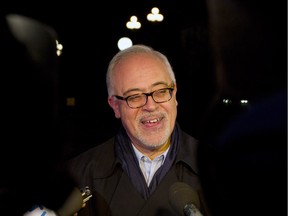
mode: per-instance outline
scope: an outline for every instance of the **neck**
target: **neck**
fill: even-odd
[[[161,147],[153,147],[149,148],[141,146],[137,146],[133,144],[135,147],[136,148],[143,154],[148,157],[152,160],[156,157],[160,155],[167,150],[170,145],[170,137],[165,144],[160,146]]]

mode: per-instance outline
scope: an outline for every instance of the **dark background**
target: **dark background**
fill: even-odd
[[[60,1],[22,2],[7,4],[5,13],[18,13],[36,19],[54,28],[58,35],[59,41],[64,45],[63,54],[60,58],[59,81],[61,98],[60,103],[61,115],[64,119],[67,135],[67,146],[65,146],[65,154],[73,154],[74,150],[79,151],[101,142],[114,133],[118,126],[118,122],[114,117],[112,110],[108,105],[105,78],[106,69],[111,58],[118,51],[117,42],[123,36],[130,37],[134,44],[141,43],[149,45],[167,55],[175,71],[179,90],[178,98],[179,102],[179,118],[185,130],[197,136],[199,125],[215,91],[215,82],[209,40],[207,8],[205,1],[173,1],[169,0],[149,1],[126,1],[109,1],[97,2],[83,1],[64,3]],[[160,23],[152,23],[147,21],[146,16],[155,5],[164,16],[164,21]],[[130,30],[126,28],[126,23],[132,15],[137,15],[143,27],[138,30]],[[77,104],[73,107],[66,107],[66,100],[69,96],[75,98]]]
[[[7,204],[7,208],[15,204],[8,201],[17,194],[23,209],[31,206],[30,199],[50,204],[50,198],[66,184],[67,188],[70,182],[55,175],[54,165],[106,140],[117,131],[119,124],[107,102],[105,75],[109,61],[118,50],[117,42],[120,37],[127,36],[131,38],[134,44],[143,43],[151,46],[167,55],[175,71],[178,88],[178,121],[183,129],[200,140],[202,144],[201,166],[208,197],[212,207],[217,215],[233,215],[244,197],[252,215],[282,215],[286,209],[286,193],[287,97],[286,91],[287,73],[287,32],[286,1],[275,2],[228,0],[187,1],[181,0],[135,1],[124,0],[100,2],[80,1],[75,2],[45,1],[2,2],[0,9],[4,16],[10,13],[21,14],[39,21],[53,28],[64,47],[63,55],[56,59],[56,67],[44,64],[39,69],[27,64],[18,45],[1,43],[2,59],[4,64],[1,82],[2,120],[1,183],[1,203]],[[163,23],[149,23],[145,17],[155,5],[165,17]],[[132,15],[137,15],[143,27],[139,30],[128,30],[125,25]],[[76,106],[67,106],[66,99],[71,97],[76,99]],[[249,104],[245,106],[240,104],[240,99],[248,99]],[[222,104],[224,97],[232,100],[230,104]],[[249,214],[242,207],[238,215]],[[52,76],[45,77],[47,65]],[[60,200],[67,194],[63,191],[58,194]],[[268,198],[270,207],[263,208]]]
[[[35,19],[54,28],[60,42],[64,47],[63,53],[59,58],[58,82],[60,99],[58,103],[63,121],[67,130],[67,145],[65,151],[68,155],[78,148],[81,151],[104,140],[117,130],[118,122],[107,102],[105,78],[106,69],[110,59],[118,51],[117,42],[120,37],[127,36],[131,38],[134,44],[143,43],[151,46],[167,55],[175,71],[178,85],[179,114],[178,119],[184,130],[199,138],[212,107],[223,97],[235,97],[237,101],[248,98],[251,102],[262,97],[268,93],[286,85],[286,1],[280,1],[271,5],[260,1],[224,1],[216,4],[211,1],[196,0],[192,1],[179,0],[181,1],[163,0],[152,1],[142,0],[138,1],[124,0],[122,1],[107,1],[99,2],[81,1],[74,2],[48,1],[34,2],[30,1],[3,3],[2,10],[6,13],[15,13],[24,15]],[[152,23],[147,21],[146,16],[155,5],[164,16],[164,21],[160,23]],[[126,28],[126,23],[132,15],[137,15],[143,27],[138,30],[130,30]],[[66,100],[71,97],[75,99],[76,103],[74,107],[69,107]]]

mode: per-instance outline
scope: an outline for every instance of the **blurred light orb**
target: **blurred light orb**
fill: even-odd
[[[131,39],[127,37],[123,37],[118,40],[118,45],[117,43],[119,50],[123,50],[132,46],[133,44]]]

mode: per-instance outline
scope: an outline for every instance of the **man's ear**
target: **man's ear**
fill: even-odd
[[[173,88],[174,86],[173,94],[175,98],[176,106],[178,106],[178,102],[176,96],[177,90],[177,86],[175,82],[174,84]]]
[[[120,118],[120,112],[118,103],[114,97],[113,96],[109,96],[108,99],[108,103],[113,110],[116,118]]]

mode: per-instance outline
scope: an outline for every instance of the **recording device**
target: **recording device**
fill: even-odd
[[[182,182],[176,182],[170,187],[169,192],[169,200],[170,204],[173,208],[175,210],[182,215],[184,213],[185,216],[203,216],[199,210],[198,210],[200,203],[198,195],[190,186]]]
[[[92,194],[88,186],[86,186],[86,187],[80,190],[78,188],[74,188],[70,195],[69,196],[65,201],[63,204],[56,212],[58,216],[70,216],[74,214],[80,210],[83,206],[92,196]]]
[[[88,186],[86,186],[86,187],[82,189],[74,188],[68,197],[60,208],[56,211],[49,209],[44,206],[40,205],[34,205],[30,210],[26,212],[23,216],[43,216],[41,215],[50,216],[71,216],[78,212],[84,205],[92,196],[92,194]]]

